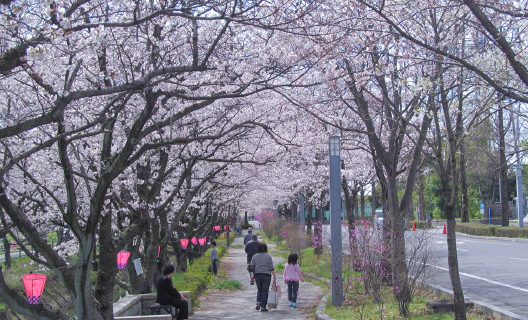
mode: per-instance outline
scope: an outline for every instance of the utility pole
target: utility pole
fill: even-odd
[[[342,306],[343,302],[343,290],[342,267],[342,250],[341,227],[341,171],[340,148],[340,137],[332,136],[329,140],[330,176],[330,208],[331,242],[331,249],[332,293],[332,302],[333,306]]]

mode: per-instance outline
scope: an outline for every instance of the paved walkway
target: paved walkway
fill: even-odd
[[[238,279],[243,285],[242,290],[232,291],[225,290],[217,291],[211,291],[200,297],[200,306],[190,318],[193,320],[204,320],[219,319],[217,320],[238,319],[242,320],[251,319],[269,319],[298,320],[313,319],[314,311],[322,296],[322,290],[318,287],[308,282],[301,282],[299,290],[298,307],[294,308],[289,307],[287,296],[287,287],[284,283],[282,272],[277,272],[277,283],[281,286],[282,292],[282,296],[277,309],[273,309],[268,312],[262,312],[255,310],[257,289],[255,285],[249,285],[249,275],[246,269],[246,255],[243,248],[237,248],[231,247],[226,255],[219,264],[219,271],[225,270],[225,279]],[[243,238],[236,238],[234,244],[243,244]],[[280,263],[282,258],[273,258],[274,264]]]

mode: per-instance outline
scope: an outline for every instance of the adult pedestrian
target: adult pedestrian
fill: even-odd
[[[247,265],[249,265],[251,261],[253,256],[257,253],[260,245],[260,243],[256,234],[253,234],[252,237],[251,241],[248,242],[245,247],[245,251],[247,255]],[[251,271],[249,271],[250,281],[250,285],[254,285],[254,282],[253,277],[254,273]]]
[[[270,286],[271,280],[272,275],[273,277],[273,284],[276,285],[276,276],[273,263],[272,258],[268,253],[267,245],[264,243],[260,243],[258,250],[258,253],[253,256],[249,268],[253,270],[255,274],[255,281],[258,289],[257,296],[256,310],[260,310],[263,312],[268,311],[267,307],[268,297],[268,291]]]
[[[162,305],[171,305],[178,309],[178,315],[177,320],[188,319],[188,302],[186,298],[178,292],[178,290],[173,286],[172,277],[175,271],[175,267],[171,263],[164,268],[162,276],[158,279],[156,287],[157,287],[157,293],[156,302]]]
[[[247,234],[244,238],[244,245],[246,245],[250,240],[251,242],[252,236],[252,227],[249,227],[247,233]]]

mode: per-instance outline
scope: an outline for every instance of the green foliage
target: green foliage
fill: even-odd
[[[232,279],[228,280],[224,280],[212,282],[208,287],[209,289],[228,290],[238,290],[242,289],[243,286],[242,286],[241,282],[235,279]]]
[[[243,222],[245,223],[241,223],[240,226],[242,229],[249,229],[247,228],[252,227],[252,225],[247,222]]]
[[[195,260],[185,273],[178,273],[174,275],[173,280],[174,286],[180,291],[189,291],[193,305],[194,306],[198,302],[197,297],[207,285],[211,283],[214,277],[210,271],[211,265],[211,261],[209,257],[211,249],[208,249],[204,255],[200,258]],[[225,255],[227,248],[225,245],[221,245],[218,240],[217,251],[219,259]]]
[[[424,293],[417,294],[409,306],[409,311],[410,315],[407,319],[399,315],[398,304],[393,297],[392,291],[389,287],[385,287],[383,293],[386,302],[381,306],[373,300],[367,297],[364,299],[358,299],[358,293],[350,290],[345,298],[345,306],[341,308],[336,308],[331,305],[331,298],[329,297],[325,312],[329,316],[336,320],[361,319],[386,319],[390,320],[394,319],[439,320],[450,320],[454,319],[454,313],[445,313],[429,314],[425,308],[425,303],[432,299],[428,294]],[[467,313],[467,320],[483,320],[488,318],[472,310]]]
[[[503,227],[499,225],[491,225],[476,223],[456,223],[456,231],[468,234],[480,236],[492,236],[514,238],[528,238],[528,229],[520,229],[516,227]]]

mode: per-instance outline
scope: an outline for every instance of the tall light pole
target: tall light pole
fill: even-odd
[[[519,125],[520,103],[519,105],[519,114],[517,114],[516,124],[513,126],[514,134],[514,145],[516,156],[517,165],[516,168],[516,179],[517,197],[516,206],[517,204],[518,224],[519,229],[524,227],[523,215],[524,211],[524,197],[522,175],[522,166],[518,148],[518,142],[520,135],[520,123]]]
[[[278,210],[279,212],[278,200],[274,200],[273,202],[273,206],[274,214],[275,219],[278,219]]]
[[[342,250],[341,227],[341,171],[340,148],[340,137],[332,136],[329,140],[330,176],[330,207],[331,241],[331,252],[332,258],[331,262],[332,280],[332,304],[335,306],[342,306],[343,302],[342,263]]]

